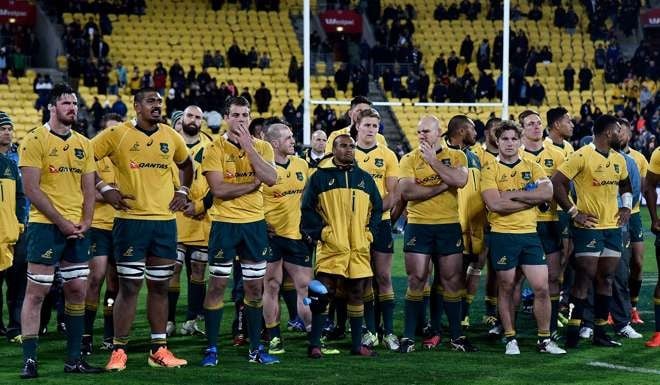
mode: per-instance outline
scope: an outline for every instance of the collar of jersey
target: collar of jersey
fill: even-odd
[[[377,142],[372,148],[366,149],[361,147],[357,145],[356,146],[359,150],[365,153],[368,153],[374,150],[378,147]]]
[[[51,127],[50,127],[49,123],[45,123],[44,126],[47,130],[48,132],[61,139],[64,141],[65,141],[72,136],[72,131],[70,128],[69,131],[67,133],[62,135],[52,131]]]
[[[513,163],[510,164],[502,162],[499,157],[498,155],[497,159],[499,163],[506,166],[510,168],[514,168],[515,166],[521,162],[521,159],[519,158]]]
[[[291,161],[290,158],[287,157],[287,161],[284,163],[279,163],[275,162],[276,164],[277,165],[282,167],[286,169],[290,165]]]

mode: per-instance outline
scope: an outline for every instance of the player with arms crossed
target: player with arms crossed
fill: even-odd
[[[500,319],[503,327],[506,343],[505,354],[510,355],[520,354],[515,331],[515,311],[513,297],[517,279],[517,269],[520,268],[534,290],[534,314],[537,322],[538,334],[537,348],[541,353],[562,354],[566,352],[550,339],[550,301],[548,289],[548,270],[541,240],[537,233],[537,205],[542,204],[552,199],[552,185],[543,169],[533,160],[519,157],[521,129],[514,121],[503,121],[495,130],[499,151],[498,161],[485,166],[481,176],[481,186],[482,196],[488,209],[488,220],[491,226],[491,230],[489,242],[491,263],[496,272],[498,285],[498,303]]]

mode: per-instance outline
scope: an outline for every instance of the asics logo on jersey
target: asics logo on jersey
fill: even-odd
[[[462,243],[462,239],[459,239],[456,243],[456,247],[460,247]]]
[[[335,181],[335,180],[333,177],[328,183],[329,187],[330,186],[334,185]]]
[[[67,151],[69,149],[69,145],[67,144],[63,147],[63,151]]]

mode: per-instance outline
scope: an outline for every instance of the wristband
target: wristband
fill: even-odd
[[[632,209],[632,205],[633,199],[632,193],[628,192],[621,194],[622,207],[629,208],[627,209]]]
[[[575,218],[578,214],[578,210],[576,206],[574,205],[566,212],[572,217],[570,218]]]
[[[100,186],[104,184],[104,181],[102,180],[100,181],[95,185],[95,189],[96,187],[98,190],[99,186]]]
[[[188,191],[184,190],[183,187],[185,186],[183,186],[177,190],[176,189],[176,193],[180,193],[186,196],[187,197],[188,195]]]
[[[112,190],[116,190],[117,189],[109,185],[105,185],[98,191],[102,194],[108,191]]]

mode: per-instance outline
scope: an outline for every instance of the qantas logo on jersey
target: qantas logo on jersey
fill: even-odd
[[[141,162],[139,163],[132,160],[128,162],[131,169],[168,169],[170,165],[166,164],[160,163],[155,163]]]
[[[425,178],[419,179],[420,178],[416,178],[416,183],[419,184],[424,184],[428,182],[437,181],[441,180],[441,178],[439,175],[435,174],[436,175],[429,176]]]
[[[234,173],[227,171],[224,173],[226,179],[237,178],[246,177],[250,177],[255,175],[255,173],[254,171],[248,172],[238,172]]]
[[[64,173],[71,173],[82,174],[82,169],[73,167],[65,167],[67,166],[56,167],[52,165],[49,165],[49,171],[51,174]]]
[[[302,194],[304,190],[302,189],[292,189],[294,190],[289,190],[278,192],[273,192],[273,197],[276,198],[281,198],[287,196],[287,195]]]
[[[607,180],[599,181],[595,179],[593,179],[592,182],[592,186],[596,187],[598,186],[617,185],[619,184],[619,181],[613,180]]]

